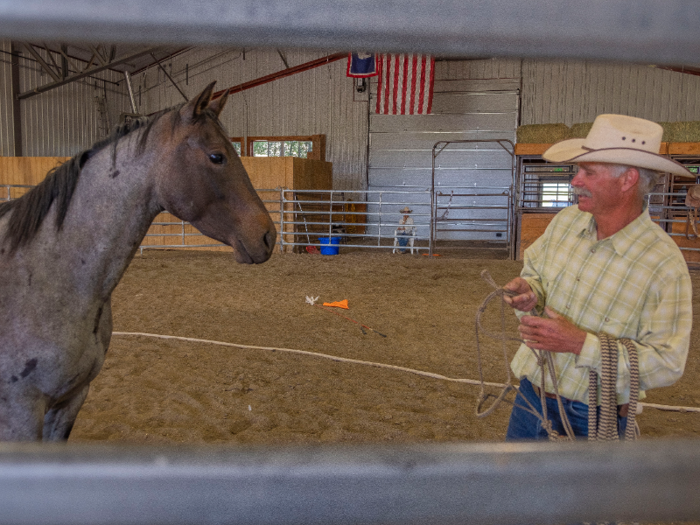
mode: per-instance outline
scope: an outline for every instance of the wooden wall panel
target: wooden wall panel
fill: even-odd
[[[519,223],[518,260],[523,260],[524,252],[537,238],[542,235],[549,224],[557,213],[528,213],[521,215]]]
[[[274,189],[280,187],[292,187],[293,177],[293,157],[241,157],[242,162],[254,187],[264,189]]]
[[[318,160],[309,160],[297,158],[292,158],[292,171],[293,175],[291,188],[298,189],[331,190],[333,181],[332,176],[332,163]]]
[[[48,171],[68,160],[71,157],[0,157],[0,184],[25,185],[37,185],[44,179]]]

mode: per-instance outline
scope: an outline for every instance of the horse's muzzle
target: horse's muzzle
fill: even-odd
[[[276,231],[273,225],[263,236],[260,243],[255,246],[246,246],[241,240],[237,239],[230,244],[234,250],[234,257],[238,263],[247,264],[259,264],[268,260],[272,254],[276,240]]]

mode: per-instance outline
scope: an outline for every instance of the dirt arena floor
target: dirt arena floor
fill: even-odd
[[[141,332],[259,346],[265,349],[243,349],[196,342],[114,334],[104,369],[94,382],[69,441],[74,442],[282,444],[357,442],[402,442],[502,441],[510,408],[503,404],[495,414],[481,420],[474,415],[478,386],[418,375],[410,372],[330,359],[316,354],[408,368],[454,378],[479,379],[474,324],[477,308],[492,289],[479,276],[485,267],[501,285],[520,273],[521,262],[469,257],[489,256],[488,252],[438,257],[343,251],[336,256],[300,254],[276,255],[260,266],[238,265],[229,253],[170,251],[147,251],[135,259],[113,295],[114,331]],[[647,402],[667,405],[700,407],[700,323],[696,323],[686,373],[676,386],[650,391]],[[644,437],[700,437],[700,414],[647,409],[637,418]],[[507,378],[500,342],[486,341],[484,368],[487,381],[502,382]],[[350,309],[329,311],[306,303],[306,296],[320,297],[319,303],[348,299]],[[692,272],[696,318],[700,309],[700,272]],[[487,311],[488,326],[494,330],[500,327],[500,309]],[[512,313],[507,316],[507,329],[516,336],[516,320]],[[280,349],[302,350],[310,354],[291,353]],[[518,344],[510,343],[508,351],[511,356]],[[386,336],[361,328],[359,322]]]

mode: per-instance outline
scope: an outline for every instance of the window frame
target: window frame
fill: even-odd
[[[245,138],[237,137],[230,137],[230,140],[240,141],[246,147],[242,149],[245,156],[253,157],[253,143],[256,141],[281,142],[288,141],[305,141],[312,142],[312,150],[306,158],[308,159],[325,161],[326,135],[305,135],[303,136],[250,136]]]

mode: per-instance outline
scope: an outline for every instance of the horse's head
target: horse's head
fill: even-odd
[[[218,116],[226,103],[227,94],[212,102],[213,82],[202,93],[176,111],[171,128],[162,130],[170,137],[163,146],[163,163],[157,170],[155,182],[156,199],[162,207],[182,220],[189,222],[205,235],[225,243],[233,247],[237,261],[243,263],[262,263],[270,257],[275,243],[276,235],[275,227],[263,203],[255,191],[243,166],[218,120]]]

